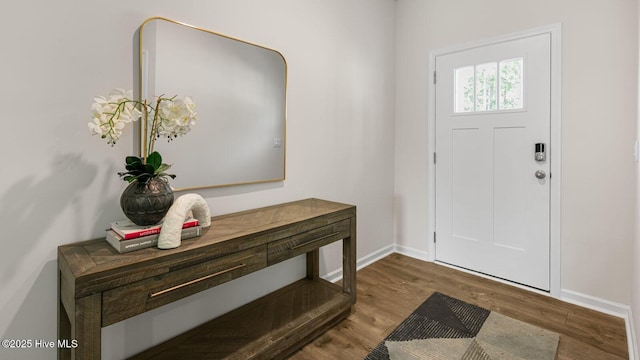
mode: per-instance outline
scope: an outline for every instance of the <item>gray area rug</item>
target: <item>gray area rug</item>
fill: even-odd
[[[403,360],[430,359],[447,360],[451,359],[474,360],[505,360],[509,359],[544,360],[555,360],[559,339],[558,334],[488,310],[436,292],[431,296],[406,319],[382,342],[367,356],[364,360]]]

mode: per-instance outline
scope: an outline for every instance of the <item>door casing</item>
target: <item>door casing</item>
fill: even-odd
[[[561,150],[562,146],[561,141],[561,23],[550,25],[473,42],[430,51],[429,55],[428,74],[430,73],[428,93],[428,116],[427,120],[428,132],[428,188],[427,192],[428,210],[428,246],[429,260],[435,261],[435,244],[434,240],[435,222],[435,166],[434,162],[436,113],[435,108],[435,86],[434,81],[436,56],[443,55],[469,49],[546,33],[550,34],[551,38],[551,129],[551,147],[549,156],[553,159],[551,163],[550,184],[550,295],[559,299],[561,286],[561,256],[560,252],[561,244],[561,188]]]

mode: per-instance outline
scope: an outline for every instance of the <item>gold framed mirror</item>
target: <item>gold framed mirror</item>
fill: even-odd
[[[160,138],[156,141],[155,149],[162,154],[164,162],[172,165],[171,172],[178,176],[170,182],[175,190],[184,190],[245,184],[281,181],[285,180],[286,138],[287,64],[283,55],[275,50],[163,17],[151,17],[140,26],[139,41],[139,87],[140,101],[154,102],[158,96],[190,96],[195,103],[198,116],[197,123],[189,133],[170,142]],[[141,122],[140,153],[146,157],[147,126]]]

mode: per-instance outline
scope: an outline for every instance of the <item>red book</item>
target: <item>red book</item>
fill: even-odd
[[[148,226],[140,226],[135,224],[129,220],[122,220],[122,221],[111,222],[111,229],[123,238],[124,240],[136,238],[160,233],[162,223]],[[198,220],[194,218],[187,218],[184,223],[182,227],[183,229],[196,226],[198,225]]]

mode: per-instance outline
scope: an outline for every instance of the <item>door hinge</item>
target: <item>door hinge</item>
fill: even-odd
[[[436,84],[437,80],[436,79],[436,71],[434,71],[433,74],[433,84]]]
[[[434,243],[436,243],[436,232],[434,232],[434,237],[433,235]]]
[[[437,158],[436,152],[434,152],[433,155],[433,163],[436,164]]]

